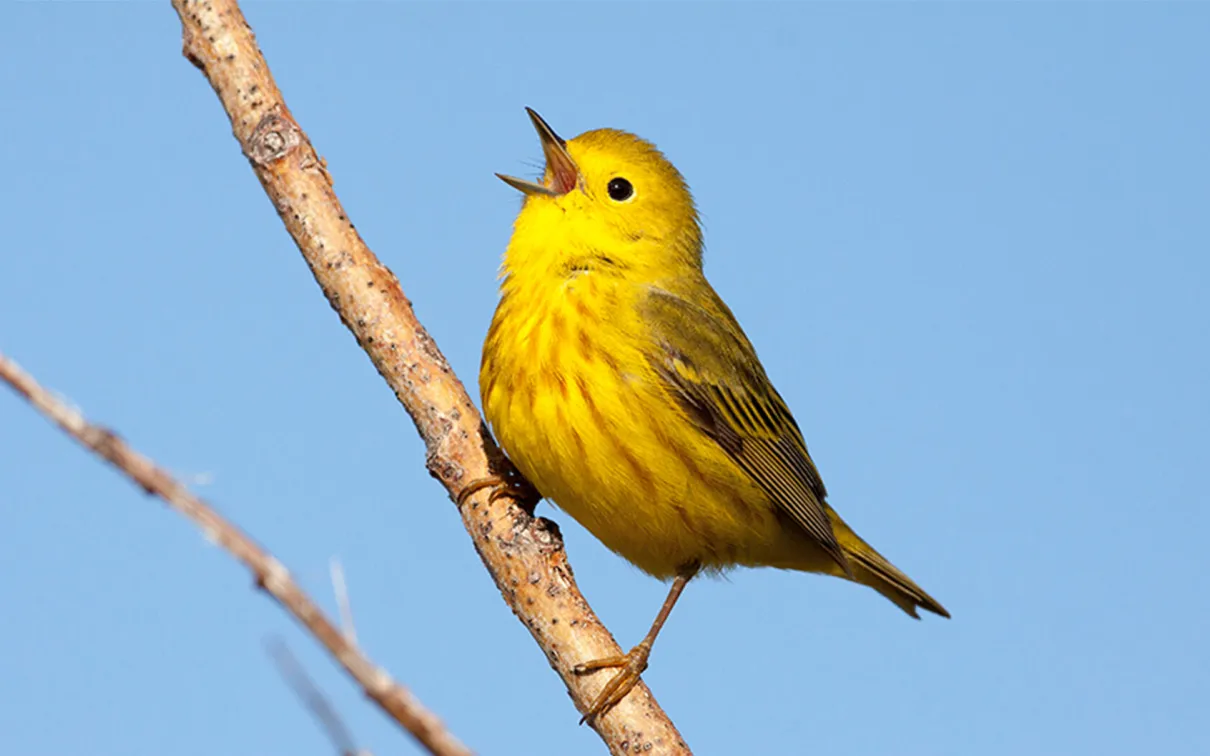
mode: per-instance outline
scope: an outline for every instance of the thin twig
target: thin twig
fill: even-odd
[[[330,561],[330,574],[341,620],[341,629],[347,641],[353,646],[357,646],[357,637],[345,578],[342,565],[338,558],[333,557]]]
[[[340,756],[371,756],[369,752],[357,748],[351,732],[328,699],[310,677],[282,639],[274,636],[266,642],[267,651],[277,664],[279,671],[286,682],[301,700],[307,710],[318,723]]]
[[[0,352],[0,377],[55,424],[90,450],[113,465],[148,493],[155,495],[199,526],[207,538],[230,553],[253,573],[259,586],[275,599],[319,640],[374,701],[436,756],[468,756],[471,752],[448,731],[437,716],[428,710],[407,690],[360,653],[326,617],[321,610],[292,579],[285,567],[263,548],[148,458],[135,451],[110,430],[89,423],[81,414],[41,386],[14,362]]]
[[[515,473],[492,440],[477,409],[431,337],[419,323],[395,276],[366,247],[335,195],[328,169],[287,107],[236,0],[172,0],[183,25],[183,54],[204,73],[229,117],[237,141],[328,300],[413,419],[427,447],[427,467],[455,499],[469,482],[494,474]],[[459,512],[477,550],[508,605],[523,622],[565,684],[577,708],[583,714],[609,679],[608,675],[577,676],[572,669],[579,663],[623,653],[576,587],[558,529],[505,495],[492,502],[486,489],[469,498]],[[677,729],[641,683],[613,710],[589,721],[613,753],[684,754],[689,752]],[[198,214],[198,223],[224,223],[209,210]]]

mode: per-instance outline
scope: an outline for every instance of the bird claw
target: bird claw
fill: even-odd
[[[641,643],[625,655],[599,659],[576,665],[572,671],[578,675],[583,675],[607,668],[617,668],[621,669],[606,685],[580,720],[580,724],[602,716],[624,699],[640,681],[642,673],[647,669],[650,652],[650,647]]]
[[[506,476],[494,475],[476,479],[470,482],[458,493],[456,502],[459,509],[474,494],[489,487],[493,489],[489,497],[489,503],[495,503],[498,499],[506,497],[511,498],[527,510],[532,510],[543,497],[528,480],[517,474]]]

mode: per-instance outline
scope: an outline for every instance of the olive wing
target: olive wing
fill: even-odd
[[[803,437],[789,410],[769,380],[753,348],[732,313],[703,279],[709,297],[700,305],[661,288],[652,288],[642,302],[643,320],[651,330],[648,359],[673,396],[701,432],[720,446],[793,522],[803,529],[849,574],[850,568],[834,534],[824,502],[827,491],[808,453]]]

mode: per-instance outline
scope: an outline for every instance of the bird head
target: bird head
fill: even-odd
[[[515,227],[514,246],[519,236],[565,254],[598,253],[620,267],[635,269],[664,268],[673,265],[701,266],[701,234],[693,199],[681,174],[654,145],[630,133],[613,129],[596,129],[564,141],[534,110],[526,108],[541,141],[546,166],[540,182],[496,174],[526,197]]]

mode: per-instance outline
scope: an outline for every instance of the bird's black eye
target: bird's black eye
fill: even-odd
[[[607,191],[611,199],[620,202],[630,199],[634,193],[633,185],[626,178],[615,177],[607,184]]]

